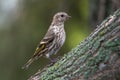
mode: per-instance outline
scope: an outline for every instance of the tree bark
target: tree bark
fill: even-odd
[[[29,80],[120,80],[120,9],[119,9],[112,15],[111,15],[100,24],[87,38],[76,47],[66,54],[58,61],[52,66],[48,67],[46,67],[42,70],[37,70],[39,71],[29,78]]]

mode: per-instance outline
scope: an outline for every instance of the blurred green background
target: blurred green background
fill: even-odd
[[[41,0],[0,0],[0,80],[26,80],[40,68],[42,68],[49,63],[48,59],[42,58],[36,61],[26,70],[22,70],[21,68],[27,61],[31,57],[35,50],[35,49],[39,42],[45,34],[52,20],[53,15],[58,12],[63,11],[67,12],[72,18],[68,21],[65,24],[65,28],[67,36],[65,44],[56,56],[60,55],[62,56],[76,46],[80,42],[90,34],[91,30],[90,26],[88,26],[88,0]]]

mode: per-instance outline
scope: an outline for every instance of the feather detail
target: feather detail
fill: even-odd
[[[23,69],[27,69],[31,63],[36,59],[32,58],[21,68]]]
[[[67,13],[63,12],[58,12],[60,13],[56,13],[53,18],[53,20],[46,34],[37,47],[32,57],[22,68],[23,69],[27,69],[32,62],[38,59],[42,56],[46,55],[46,58],[51,58],[49,57],[53,54],[56,54],[62,46],[64,43],[66,36],[64,29],[64,22],[70,17]]]
[[[35,56],[41,52],[45,47],[45,44],[40,44],[36,49],[36,50],[33,56]]]

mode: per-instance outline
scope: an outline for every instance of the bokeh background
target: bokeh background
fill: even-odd
[[[26,80],[40,68],[42,69],[43,67],[49,63],[48,59],[42,58],[36,61],[26,70],[22,70],[21,68],[27,61],[31,57],[34,52],[36,47],[45,34],[52,20],[53,15],[58,12],[63,11],[67,12],[72,18],[68,21],[65,24],[65,28],[67,36],[66,41],[64,45],[57,55],[53,57],[60,56],[62,56],[68,52],[78,44],[90,34],[90,33],[95,27],[98,24],[111,13],[119,7],[120,7],[119,0],[75,0],[25,0],[0,0],[0,80]],[[112,6],[116,6],[118,7],[106,7],[106,6],[110,6],[112,5],[105,5],[108,4],[104,1],[110,1],[112,2],[108,2],[113,4],[112,1],[119,1]],[[106,10],[109,13],[105,13]],[[105,6],[104,7],[101,8],[101,6]]]

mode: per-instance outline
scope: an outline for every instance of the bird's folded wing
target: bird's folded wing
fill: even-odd
[[[42,39],[44,40],[41,40],[40,44],[38,45],[35,52],[33,56],[34,56],[34,57],[38,55],[42,55],[45,51],[47,51],[50,45],[51,44],[52,44],[54,40],[54,36],[46,36]]]

